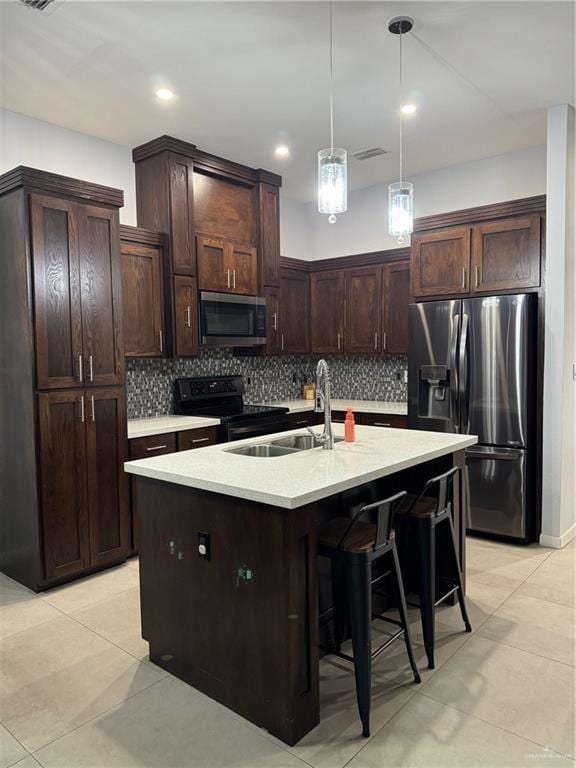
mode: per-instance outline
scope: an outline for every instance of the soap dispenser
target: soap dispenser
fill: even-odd
[[[346,413],[345,422],[345,442],[355,442],[355,420],[353,412],[351,408],[348,408]]]

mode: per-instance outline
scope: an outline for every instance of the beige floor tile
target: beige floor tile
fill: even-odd
[[[575,594],[575,580],[576,576],[574,567],[569,564],[561,564],[548,560],[539,567],[518,589],[518,593],[529,596],[571,607],[576,607]]]
[[[509,594],[507,590],[503,590],[475,581],[469,581],[467,584],[466,605],[473,631],[477,630],[486,620],[502,604]],[[452,606],[444,604],[437,607],[436,619],[443,624],[459,629],[464,629],[460,608],[458,604]]]
[[[24,746],[33,751],[159,680],[163,677],[150,666],[141,664],[132,657],[67,617],[56,619],[0,641],[0,719]]]
[[[574,568],[576,568],[576,547],[572,546],[570,544],[561,549],[553,550],[549,558],[550,563],[566,565],[570,565]]]
[[[140,660],[147,661],[149,657],[149,645],[141,636],[140,607],[140,596],[139,589],[131,589],[113,597],[70,613],[71,617]]]
[[[40,764],[33,756],[29,755],[28,757],[24,758],[24,760],[20,761],[12,766],[12,768],[42,768]]]
[[[255,730],[246,726],[226,709],[173,677],[168,677],[156,685],[39,751],[37,757],[45,768],[222,768],[305,768],[305,764],[286,750],[278,746]]]
[[[58,610],[37,596],[25,598],[21,600],[13,600],[0,604],[0,639],[5,638],[63,615]]]
[[[575,623],[576,613],[572,608],[515,593],[503,603],[493,616],[478,630],[480,635],[533,653],[571,665],[575,665]]]
[[[53,589],[42,594],[43,599],[63,612],[68,613],[111,597],[120,593],[139,586],[139,575],[137,570],[127,565],[119,566],[63,586]]]
[[[480,552],[467,553],[466,565],[467,583],[476,582],[497,588],[510,594],[522,584],[546,559],[548,555],[544,558],[540,556],[528,557],[524,559],[504,551],[487,548]]]
[[[0,725],[0,768],[7,768],[23,758],[28,754],[26,749],[12,735],[4,726]]]
[[[22,601],[36,597],[35,593],[9,577],[5,574],[0,572],[0,605],[15,601]]]
[[[130,567],[134,568],[139,571],[139,559],[137,556],[131,558],[127,560],[126,564]]]
[[[569,666],[474,635],[425,685],[422,692],[429,696],[479,718],[562,753],[574,754],[574,669]]]
[[[422,695],[416,695],[407,704],[361,751],[349,764],[349,768],[382,768],[387,765],[396,768],[403,766],[429,768],[465,768],[477,766],[481,768],[512,768],[516,766],[534,766],[543,751],[538,745]],[[554,765],[570,765],[572,761],[555,756]]]
[[[503,542],[471,536],[467,536],[466,543],[468,556],[473,557],[477,554],[490,550],[494,553],[498,553],[505,557],[514,557],[521,560],[535,560],[542,561],[555,551],[553,548],[545,547],[538,544],[522,545],[524,544],[510,544]]]

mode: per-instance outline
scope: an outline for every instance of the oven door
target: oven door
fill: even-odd
[[[249,346],[266,344],[266,303],[265,298],[208,292],[200,292],[199,315],[201,344],[208,346]]]
[[[226,425],[224,438],[227,442],[258,437],[292,429],[292,423],[289,414],[282,414],[272,419],[269,418],[260,422],[254,421],[249,423],[245,423],[230,424]]]

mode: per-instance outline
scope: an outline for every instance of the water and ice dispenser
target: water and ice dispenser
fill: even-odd
[[[422,365],[419,369],[418,410],[418,416],[422,418],[428,418],[450,420],[451,416],[450,379],[451,372],[448,367],[440,365]]]

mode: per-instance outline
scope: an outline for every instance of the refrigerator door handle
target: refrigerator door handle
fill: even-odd
[[[460,315],[455,313],[454,318],[452,338],[450,344],[450,387],[451,409],[452,422],[455,433],[459,431],[458,406],[458,376],[457,359],[458,337],[458,330],[460,322]]]
[[[470,448],[465,450],[466,457],[475,458],[486,460],[503,460],[516,461],[522,456],[523,452],[521,449],[493,448],[486,448],[478,447],[476,448]]]
[[[463,312],[462,319],[462,327],[460,337],[459,350],[458,377],[460,408],[460,420],[461,432],[467,434],[469,430],[468,423],[469,419],[468,368],[467,347],[469,316]]]

